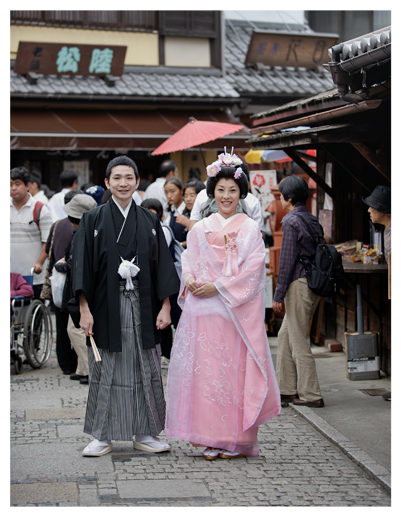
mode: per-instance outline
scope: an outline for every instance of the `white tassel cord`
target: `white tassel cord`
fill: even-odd
[[[133,264],[135,257],[130,261],[126,260],[122,260],[122,262],[119,266],[118,273],[122,278],[126,280],[126,290],[133,290],[132,277],[135,277],[140,270],[137,265]]]
[[[226,251],[226,261],[225,276],[229,277],[232,273],[231,258],[232,251],[231,250],[227,250],[229,251]]]

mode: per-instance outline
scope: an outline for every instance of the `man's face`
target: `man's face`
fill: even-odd
[[[369,212],[372,223],[377,224],[381,224],[383,219],[386,215],[383,213],[382,213],[371,207],[369,207],[368,212]]]
[[[290,211],[292,204],[291,205],[291,200],[290,198],[287,202],[284,198],[282,194],[280,194],[280,198],[281,204],[283,209],[287,211]]]
[[[36,182],[31,182],[30,185],[29,192],[33,195],[35,195],[39,190],[38,186]]]
[[[23,202],[28,199],[28,194],[30,186],[30,183],[26,184],[20,179],[14,180],[10,179],[10,195],[14,202],[18,203]]]
[[[119,204],[123,207],[127,206],[139,183],[139,179],[137,180],[134,170],[130,166],[124,165],[119,165],[112,168],[109,180],[105,179],[105,184]]]

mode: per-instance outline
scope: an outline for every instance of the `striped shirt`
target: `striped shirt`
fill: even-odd
[[[276,289],[274,297],[274,301],[282,303],[290,284],[297,279],[305,276],[305,269],[299,260],[300,256],[307,257],[305,261],[307,265],[314,257],[316,250],[316,243],[310,234],[305,224],[295,213],[300,213],[303,218],[307,221],[316,235],[322,235],[321,227],[316,217],[311,214],[304,205],[294,208],[291,212],[284,216],[282,223],[283,236],[280,253],[279,270]]]
[[[10,272],[18,273],[24,276],[30,275],[31,268],[36,262],[40,255],[43,243],[47,241],[48,236],[52,222],[49,212],[46,206],[42,207],[39,218],[39,229],[34,220],[34,208],[36,202],[29,193],[29,198],[26,204],[18,211],[14,206],[12,198],[10,196]],[[34,274],[33,285],[42,284],[45,276],[45,270],[44,267],[40,275]]]

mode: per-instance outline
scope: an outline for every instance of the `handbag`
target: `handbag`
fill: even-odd
[[[66,279],[66,273],[59,272],[54,268],[51,276],[50,277],[52,296],[54,305],[60,308],[62,304],[64,288]]]
[[[52,290],[50,278],[51,274],[50,269],[51,258],[56,227],[57,227],[58,221],[54,225],[49,252],[48,259],[45,276],[40,296],[40,299],[44,299],[47,300],[52,301]]]

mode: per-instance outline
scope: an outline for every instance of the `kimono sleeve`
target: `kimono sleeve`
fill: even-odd
[[[163,230],[159,222],[158,229],[158,254],[159,252],[157,273],[155,283],[155,288],[157,297],[161,302],[167,297],[177,294],[179,290],[179,278],[169,249],[167,245]]]

